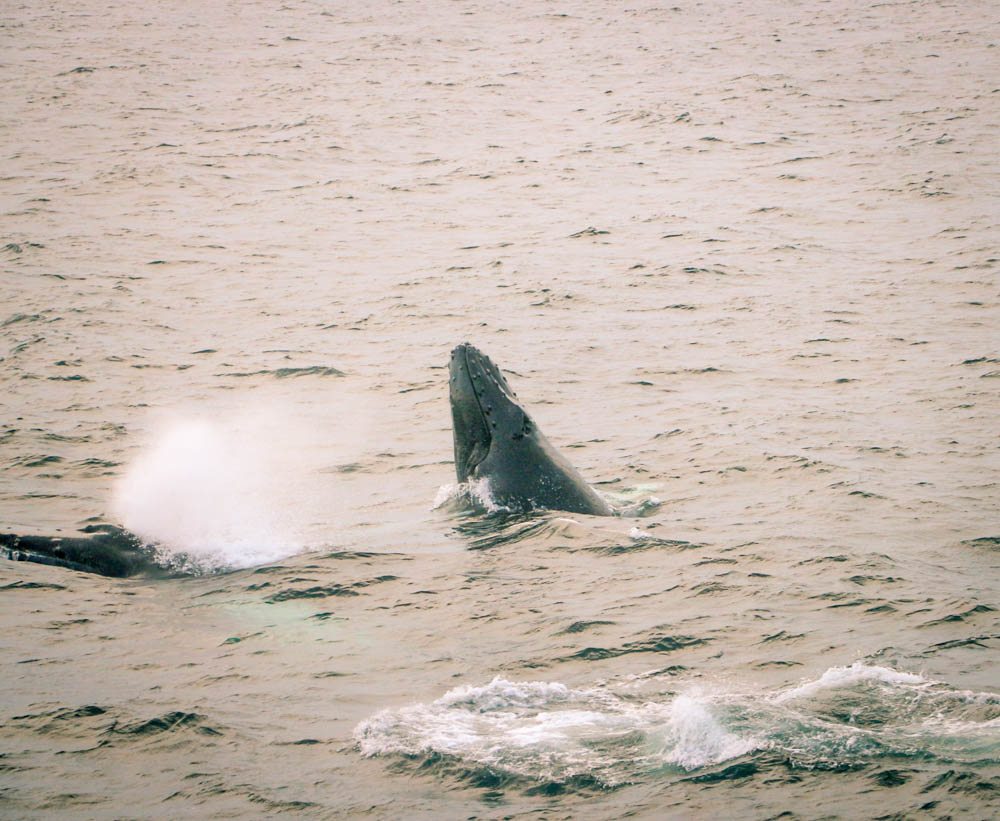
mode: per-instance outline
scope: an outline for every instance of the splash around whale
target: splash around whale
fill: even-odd
[[[462,343],[452,351],[450,365],[450,397],[453,425],[456,476],[460,484],[485,483],[490,503],[506,511],[525,512],[535,509],[547,509],[601,516],[615,515],[613,509],[551,444],[519,402],[504,376],[490,358],[469,343]]]

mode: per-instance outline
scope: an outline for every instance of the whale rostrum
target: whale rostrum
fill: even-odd
[[[486,481],[490,500],[500,508],[513,511],[528,511],[537,508],[604,516],[615,515],[612,508],[550,443],[518,401],[503,375],[490,358],[469,343],[462,343],[452,351],[450,366],[450,398],[453,424],[455,468],[458,483]]]

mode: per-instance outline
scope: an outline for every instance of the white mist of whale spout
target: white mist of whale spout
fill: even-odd
[[[148,447],[135,459],[114,490],[113,511],[122,525],[156,548],[167,563],[180,561],[197,570],[245,567],[276,561],[302,551],[306,546],[295,514],[303,485],[301,464],[293,462],[288,442],[288,426],[266,416],[237,415],[222,422],[195,418],[173,418],[156,430]]]

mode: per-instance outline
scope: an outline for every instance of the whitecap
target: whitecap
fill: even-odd
[[[862,682],[872,681],[890,685],[909,685],[920,686],[933,684],[920,675],[893,670],[887,667],[867,665],[859,660],[850,665],[829,668],[817,679],[805,681],[794,687],[778,693],[771,698],[776,704],[795,699],[808,697],[826,689],[850,686]]]

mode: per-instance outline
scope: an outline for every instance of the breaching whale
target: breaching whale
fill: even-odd
[[[483,353],[470,344],[463,342],[452,351],[450,365],[450,399],[453,423],[455,468],[458,483],[486,480],[488,497],[500,508],[523,512],[538,508],[605,516],[614,515],[613,509],[585,481],[575,469],[549,442],[520,404],[498,367]]]

